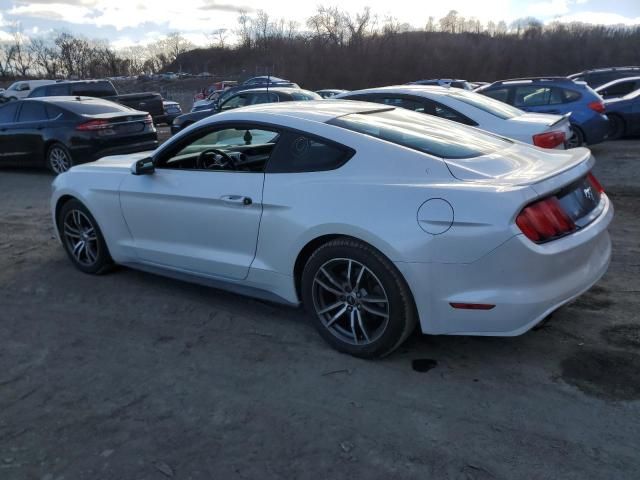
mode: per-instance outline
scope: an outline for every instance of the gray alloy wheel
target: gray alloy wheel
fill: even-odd
[[[315,312],[326,329],[339,340],[351,345],[364,346],[377,341],[384,333],[389,322],[389,299],[382,283],[374,273],[360,262],[349,258],[335,258],[324,263],[317,271],[313,280],[312,295]]]
[[[583,146],[585,142],[583,132],[578,128],[571,125],[571,129],[574,135],[566,142],[566,148],[568,149],[575,148]]]
[[[93,223],[85,213],[78,209],[72,209],[65,213],[62,224],[62,235],[68,251],[79,265],[86,267],[93,267],[96,263],[99,257],[100,249],[96,229]]]
[[[71,168],[73,164],[71,157],[68,151],[63,146],[55,144],[51,147],[48,152],[47,157],[47,164],[51,171],[57,175],[65,172]]]

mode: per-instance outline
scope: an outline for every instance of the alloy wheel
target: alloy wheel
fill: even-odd
[[[314,277],[312,291],[313,304],[317,315],[326,329],[341,341],[354,345],[363,346],[373,343],[383,335],[389,322],[389,299],[381,282],[373,272],[363,264],[355,260],[347,258],[337,258],[328,261],[319,268]]]
[[[92,266],[98,258],[98,252],[99,246],[95,227],[85,213],[79,210],[74,209],[69,211],[66,215],[63,222],[63,234],[66,245],[75,260],[80,264],[84,266]]]
[[[71,166],[71,159],[66,151],[59,147],[53,147],[49,153],[49,162],[50,166],[54,173],[59,174],[66,172]]]

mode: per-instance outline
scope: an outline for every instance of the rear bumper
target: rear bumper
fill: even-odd
[[[535,244],[522,235],[517,235],[477,261],[467,264],[396,263],[408,282],[415,299],[423,333],[448,334],[514,336],[526,332],[555,310],[585,292],[604,275],[610,262],[611,244],[607,228],[613,216],[613,208],[608,198],[603,196],[606,206],[600,217],[582,230],[559,240],[540,245]],[[492,310],[474,310],[454,309],[449,303],[475,303],[496,305]]]

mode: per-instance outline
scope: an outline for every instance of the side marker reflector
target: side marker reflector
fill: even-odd
[[[496,305],[488,304],[463,303],[450,303],[451,307],[458,309],[481,310],[489,310],[493,309]]]

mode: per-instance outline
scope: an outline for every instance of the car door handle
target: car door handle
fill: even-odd
[[[237,205],[248,206],[252,204],[252,199],[249,197],[238,195],[223,195],[221,198],[223,202],[230,204]]]

